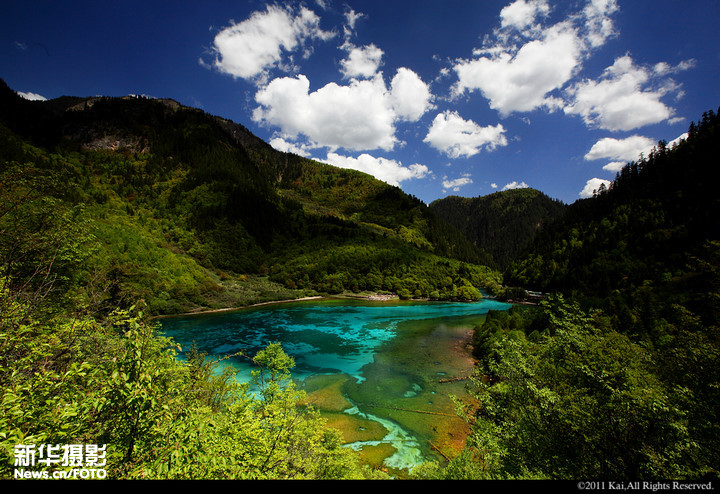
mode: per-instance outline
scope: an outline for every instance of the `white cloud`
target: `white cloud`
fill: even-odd
[[[374,157],[368,154],[362,154],[356,158],[349,157],[330,152],[327,155],[327,160],[319,160],[338,167],[352,169],[367,173],[391,185],[397,186],[400,182],[411,179],[423,178],[430,172],[425,165],[415,164],[403,167],[402,163],[393,160],[380,157]]]
[[[256,102],[261,105],[253,113],[254,121],[279,127],[286,138],[296,138],[302,135],[311,140],[314,147],[344,148],[349,150],[392,149],[397,141],[394,135],[394,121],[396,116],[390,104],[384,83],[380,77],[369,80],[353,80],[346,86],[330,83],[314,92],[309,92],[309,81],[303,74],[295,78],[284,77],[273,80],[267,86],[256,93]]]
[[[297,50],[309,40],[316,39],[326,40],[332,37],[333,33],[322,31],[319,26],[319,19],[315,13],[304,7],[296,13],[289,7],[285,8],[274,5],[268,5],[266,11],[256,11],[248,19],[225,28],[216,35],[213,48],[216,56],[213,64],[218,70],[238,78],[253,79],[263,76],[266,69],[279,66],[283,60],[283,54]]]
[[[611,159],[612,160],[629,162],[638,159],[642,152],[646,157],[656,144],[653,139],[637,135],[622,139],[608,138],[599,139],[585,156],[585,160]]]
[[[391,84],[391,99],[392,105],[400,119],[412,121],[416,121],[429,110],[433,108],[432,101],[432,95],[428,85],[424,83],[416,73],[407,68],[401,67],[393,78]]]
[[[590,0],[584,10],[553,25],[544,26],[537,20],[548,16],[550,8],[545,0],[518,0],[501,10],[501,29],[495,31],[495,37],[481,49],[475,50],[476,59],[458,61],[453,68],[459,78],[453,89],[455,96],[478,90],[489,100],[490,107],[498,111],[504,116],[516,112],[528,112],[541,107],[553,111],[563,106],[560,98],[551,94],[563,88],[581,68],[583,60],[591,50],[600,46],[614,31],[611,16],[617,9],[615,0]]]
[[[603,170],[605,170],[611,172],[617,172],[621,170],[626,164],[627,166],[627,162],[623,161],[614,161],[616,162],[611,162],[603,166]]]
[[[673,140],[668,143],[668,148],[671,148],[677,145],[682,141],[687,139],[689,134],[687,133],[683,133],[683,134],[679,136]]]
[[[601,185],[609,186],[611,181],[598,178],[594,178],[587,181],[585,186],[582,190],[579,195],[582,198],[587,198],[592,197],[600,189]]]
[[[442,183],[445,193],[448,189],[452,189],[454,191],[459,191],[460,187],[473,183],[472,179],[471,179],[469,174],[462,175],[462,177],[450,180],[446,177],[443,177],[443,181]]]
[[[370,78],[376,75],[381,63],[384,52],[373,44],[361,47],[357,47],[347,44],[345,48],[348,52],[348,57],[341,61],[341,70],[345,78],[353,78],[357,77]]]
[[[461,94],[466,91],[480,90],[484,97],[488,99],[492,108],[505,115],[515,112],[527,112],[543,106],[551,109],[557,106],[555,100],[547,96],[550,92],[563,86],[572,76],[580,61],[580,48],[575,32],[561,26],[547,30],[543,38],[526,43],[514,54],[509,51],[503,51],[493,57],[483,57],[459,63],[454,68],[459,80],[454,88],[455,94]]]
[[[43,96],[39,94],[30,92],[17,92],[18,95],[25,99],[33,101],[45,101],[48,99]]]
[[[300,156],[309,157],[310,155],[310,151],[306,145],[290,142],[286,140],[281,137],[274,137],[268,142],[272,147],[278,151],[292,153]]]
[[[469,157],[479,153],[483,147],[492,150],[499,146],[507,145],[504,126],[500,125],[482,127],[470,120],[465,120],[460,117],[457,112],[446,111],[437,115],[434,120],[424,141],[452,158]]]
[[[529,186],[525,182],[521,182],[513,181],[504,186],[501,190],[503,191],[508,190],[517,189],[528,188]]]
[[[255,101],[258,105],[252,116],[254,121],[264,125],[278,127],[277,144],[284,149],[291,145],[298,151],[308,152],[312,148],[327,147],[332,153],[341,148],[351,151],[391,150],[402,143],[395,137],[396,123],[403,121],[416,121],[432,107],[433,97],[429,86],[413,71],[404,67],[399,68],[388,87],[380,70],[384,54],[383,50],[373,44],[358,47],[350,41],[355,24],[364,15],[349,9],[345,12],[345,40],[339,47],[347,55],[340,63],[340,70],[345,81],[341,83],[332,82],[312,91],[307,76],[300,74],[294,77],[280,77],[262,85],[255,95]],[[298,140],[306,140],[303,145]]]
[[[586,4],[581,17],[580,24],[584,32],[583,36],[592,47],[598,47],[604,44],[609,37],[615,35],[615,30],[611,15],[618,11],[618,7],[615,0],[591,0]]]
[[[538,15],[548,15],[550,8],[545,0],[517,0],[502,9],[500,14],[501,22],[501,26],[504,28],[511,26],[519,30],[525,29],[533,24]]]
[[[351,79],[346,86],[330,83],[314,92],[310,92],[310,83],[306,76],[276,78],[256,93],[255,100],[260,105],[253,113],[253,121],[278,127],[284,139],[297,139],[303,136],[308,139],[310,147],[328,147],[333,151],[339,148],[355,151],[379,149],[392,150],[399,142],[395,136],[395,122],[402,120],[416,121],[431,107],[432,96],[428,87],[415,73],[408,69],[400,68],[392,81],[391,88],[387,88],[380,73],[369,79]]]
[[[626,55],[615,60],[614,64],[606,69],[598,81],[587,80],[577,84],[568,91],[574,101],[565,108],[565,113],[581,115],[587,125],[614,131],[626,131],[667,120],[673,115],[674,111],[659,100],[670,90],[678,88],[675,84],[666,84],[658,89],[646,88],[651,82],[652,71],[636,66],[630,56]]]
[[[355,23],[365,15],[361,13],[358,13],[351,9],[349,9],[344,14],[346,22],[346,26],[344,28],[345,37],[347,38],[351,36],[355,28]]]
[[[696,59],[690,59],[688,60],[682,61],[677,65],[673,67],[669,64],[665,62],[659,62],[653,67],[653,71],[658,75],[662,76],[672,74],[691,69],[696,65]]]
[[[591,160],[608,159],[615,160],[603,166],[604,170],[615,172],[619,171],[630,162],[640,159],[641,154],[647,158],[657,145],[656,141],[650,138],[636,135],[622,139],[608,138],[599,139],[585,156],[585,160]],[[671,148],[687,137],[687,132],[668,143],[666,147]]]
[[[492,183],[490,184],[491,188],[495,189],[499,186],[495,183]]]

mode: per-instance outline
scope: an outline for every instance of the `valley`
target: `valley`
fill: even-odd
[[[416,464],[402,476],[423,479],[651,479],[718,480],[719,451],[720,263],[720,198],[714,188],[720,117],[712,110],[690,125],[687,138],[672,146],[660,141],[650,155],[623,167],[612,183],[591,197],[566,205],[533,189],[509,190],[475,198],[447,197],[428,204],[372,176],[275,150],[239,124],[169,100],[140,97],[63,97],[47,101],[26,101],[5,84],[0,84],[0,353],[2,477],[11,477],[13,448],[22,442],[108,444],[108,473],[113,478],[387,479],[398,475],[382,461],[393,454],[385,443],[363,459],[348,444],[374,439],[379,425],[335,413],[351,404],[376,404],[382,396],[403,395],[382,418],[423,433],[463,429],[462,440],[431,437],[430,460]],[[351,306],[413,309],[444,308],[430,322],[413,324],[408,313],[399,324],[410,336],[383,347],[383,353],[363,353],[363,380],[344,369],[316,370],[301,384],[296,374],[322,361],[289,348],[323,346],[327,362],[344,360],[329,355],[348,346]],[[193,340],[212,337],[205,327],[178,343],[159,329],[185,317],[215,320],[240,312],[279,314],[289,305],[344,303],[344,308],[304,327],[303,338],[322,326],[341,323],[330,340],[301,344],[273,326],[271,315],[257,323],[263,335],[251,346],[231,342],[241,334],[225,328],[211,345],[197,347]],[[459,324],[467,353],[447,351],[459,337],[442,324],[455,309],[483,306],[489,307]],[[458,413],[448,429],[425,416],[409,420],[402,409],[418,410],[429,401],[442,402],[442,413]],[[448,376],[465,376],[430,395],[427,377],[441,357]],[[527,304],[506,305],[505,300],[527,301],[531,291],[544,296]],[[243,380],[229,363],[232,358],[246,366]],[[369,334],[384,332],[379,323]]]

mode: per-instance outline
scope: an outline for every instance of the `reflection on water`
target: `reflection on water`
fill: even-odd
[[[449,377],[468,376],[472,366],[467,343],[470,329],[490,310],[506,310],[510,305],[491,300],[469,303],[373,302],[331,299],[291,303],[220,313],[162,319],[162,330],[187,350],[194,341],[199,350],[211,356],[220,357],[241,351],[252,356],[271,342],[280,342],[285,352],[295,359],[296,365],[292,373],[319,409],[327,414],[330,423],[342,431],[350,447],[363,451],[369,463],[381,463],[390,468],[408,468],[432,457],[434,450],[458,450],[464,440],[462,421],[455,417],[450,395],[461,396],[465,393],[461,381],[444,382]],[[231,365],[240,381],[249,381],[252,368],[247,359],[224,360],[224,365]]]

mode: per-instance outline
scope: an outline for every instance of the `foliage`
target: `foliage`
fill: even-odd
[[[494,295],[523,295],[526,288],[559,293],[538,307],[490,313],[473,334],[478,369],[471,382],[479,407],[463,410],[473,429],[465,451],[446,465],[425,465],[415,471],[418,478],[718,478],[720,443],[720,240],[713,180],[697,180],[712,173],[718,152],[718,116],[711,112],[690,127],[687,139],[670,150],[662,141],[649,157],[624,167],[610,187],[589,200],[577,201],[552,222],[550,207],[534,240],[502,275],[485,266],[491,254],[500,265],[507,261],[489,247],[484,252],[461,234],[480,210],[454,215],[468,222],[453,226],[415,198],[359,172],[339,169],[274,150],[241,126],[165,100],[138,98],[61,98],[47,102],[25,102],[2,83],[0,87],[0,446],[4,455],[0,475],[10,478],[15,444],[108,444],[108,474],[115,478],[369,478],[377,475],[359,467],[354,454],[304,401],[287,375],[294,362],[274,343],[252,358],[259,368],[252,383],[237,383],[195,350],[179,361],[173,342],[156,336],[148,316],[320,293],[376,291],[397,293],[401,298],[476,300],[482,287]],[[493,216],[512,218],[521,211],[532,224],[508,220],[506,229],[474,226],[518,247],[538,225],[531,213],[545,208],[531,190],[488,198]]]
[[[3,391],[0,414],[1,448],[0,477],[12,478],[14,446],[24,444],[107,444],[107,470],[109,478],[362,478],[372,474],[361,469],[352,450],[343,448],[338,433],[327,428],[314,410],[298,406],[303,397],[287,379],[293,363],[278,345],[271,345],[253,358],[261,369],[255,383],[261,390],[260,396],[249,392],[249,384],[238,384],[229,375],[217,375],[203,356],[194,354],[188,362],[179,361],[171,341],[157,337],[140,310],[118,310],[102,323],[89,319],[78,320],[62,316],[43,323],[28,317],[3,317],[1,330],[0,381]],[[5,308],[14,309],[17,303],[9,299],[5,289],[0,299]],[[26,309],[2,313],[27,314]]]
[[[334,294],[365,289],[382,279],[376,289],[392,291],[404,298],[478,298],[478,287],[496,293],[500,276],[478,265],[486,260],[474,245],[417,199],[363,173],[338,168],[274,150],[239,125],[169,101],[144,98],[66,98],[40,103],[23,100],[3,84],[0,91],[3,107],[0,111],[0,178],[8,183],[36,183],[37,197],[14,221],[35,229],[30,212],[44,219],[39,202],[74,213],[63,225],[64,230],[83,227],[90,241],[77,251],[86,257],[68,273],[74,273],[74,295],[84,301],[92,300],[107,310],[117,307],[127,308],[143,298],[150,314],[167,314],[268,300],[274,297],[293,298],[320,293]],[[273,286],[266,289],[264,280],[252,286],[247,281],[267,278]],[[1,251],[10,253],[11,238]],[[368,256],[377,261],[372,266],[367,263]],[[448,276],[453,282],[444,288]]]
[[[718,479],[720,441],[720,373],[717,363],[720,352],[720,264],[717,211],[718,199],[712,180],[699,179],[713,174],[718,154],[718,115],[707,111],[700,122],[691,124],[687,139],[671,149],[661,141],[648,158],[627,165],[611,185],[591,199],[576,202],[538,234],[529,248],[505,273],[506,283],[553,293],[537,308],[515,308],[505,313],[491,313],[475,331],[475,354],[480,362],[471,387],[478,400],[475,408],[464,411],[473,429],[465,452],[446,466],[426,465],[417,475],[428,478],[583,478],[623,480],[682,479]]]
[[[343,446],[338,433],[326,427],[316,412],[301,403],[303,396],[287,378],[292,363],[279,347],[272,345],[255,357],[260,372],[255,383],[237,383],[233,375],[218,372],[207,356],[191,351],[187,361],[179,360],[175,343],[157,336],[149,315],[176,312],[218,303],[244,303],[309,293],[280,286],[267,278],[277,240],[288,241],[283,229],[295,208],[278,197],[270,178],[248,156],[269,152],[254,140],[246,152],[216,119],[195,111],[181,111],[171,103],[140,99],[64,99],[30,107],[4,87],[0,108],[0,297],[0,478],[12,478],[15,445],[107,444],[107,470],[109,478],[368,478],[378,474],[360,467],[355,453]]]
[[[437,200],[430,204],[430,209],[443,219],[458,229],[479,248],[488,253],[492,265],[504,268],[518,257],[533,238],[545,225],[562,216],[567,206],[557,200],[554,200],[537,190],[525,188],[497,192],[489,195],[473,198],[464,198],[456,196],[450,196]]]
[[[547,226],[535,239],[527,254],[509,268],[504,277],[507,283],[541,291],[562,291],[567,294],[574,290],[586,297],[613,299],[614,292],[619,290],[633,302],[644,295],[643,287],[650,286],[668,296],[674,291],[685,291],[688,287],[683,285],[693,273],[688,267],[691,257],[701,253],[706,240],[719,240],[720,226],[716,213],[719,199],[712,180],[699,179],[714,175],[718,153],[718,125],[720,118],[713,112],[706,112],[700,122],[691,124],[688,137],[671,148],[663,140],[647,157],[625,165],[606,191],[590,199],[579,201],[568,207],[567,213]]]
[[[583,478],[619,480],[699,478],[712,470],[714,464],[703,444],[702,432],[692,426],[692,413],[687,408],[689,388],[664,380],[658,356],[651,350],[612,329],[607,317],[598,312],[588,313],[558,295],[542,303],[542,310],[546,320],[546,331],[532,341],[523,330],[496,335],[488,345],[481,364],[474,373],[471,387],[478,401],[474,408],[463,410],[473,429],[465,452],[443,469],[431,469],[429,474],[443,478],[549,478],[556,479]]]

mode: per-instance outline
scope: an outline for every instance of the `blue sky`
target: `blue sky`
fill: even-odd
[[[533,187],[568,204],[615,177],[618,167],[647,153],[660,139],[672,142],[706,111],[720,107],[720,3],[716,0],[483,0],[471,1],[449,0],[316,0],[274,3],[258,1],[5,1],[0,25],[0,75],[10,87],[29,98],[139,94],[172,99],[242,124],[275,147],[343,167],[361,169],[428,202],[450,195],[474,197],[513,187]]]

